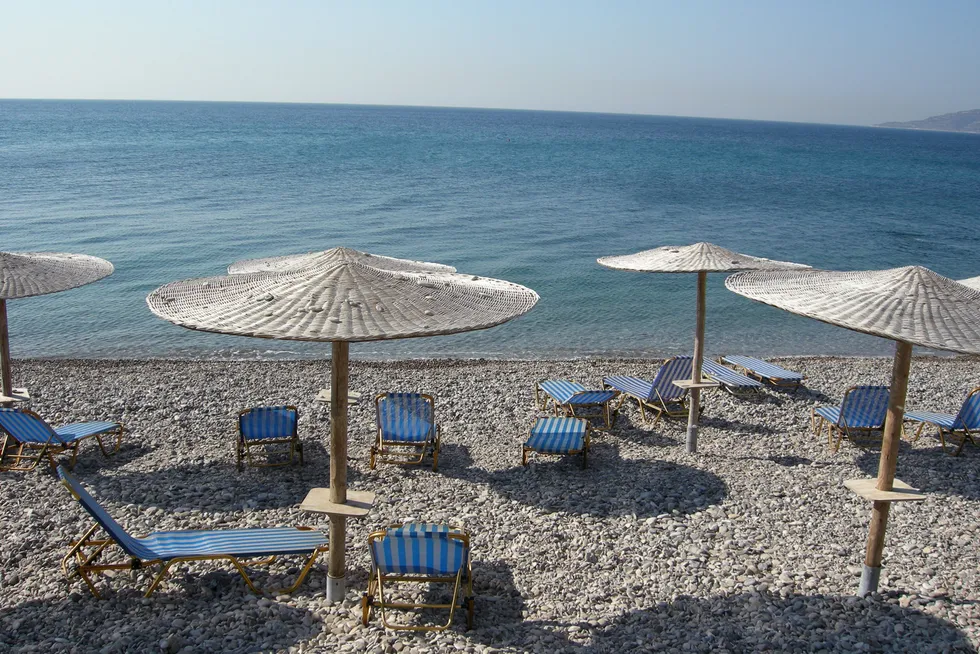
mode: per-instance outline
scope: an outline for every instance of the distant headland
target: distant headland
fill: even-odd
[[[874,126],[878,127],[946,131],[980,133],[980,109],[975,109],[931,117],[921,120],[902,122],[887,122]]]

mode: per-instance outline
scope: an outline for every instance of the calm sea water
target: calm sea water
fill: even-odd
[[[182,278],[219,274],[234,260],[347,246],[381,254],[453,264],[462,272],[503,278],[532,287],[543,297],[532,313],[508,325],[475,334],[353,346],[353,357],[657,355],[690,351],[694,324],[695,276],[624,273],[598,267],[596,257],[708,240],[741,252],[835,269],[869,269],[921,264],[954,278],[980,275],[980,136],[833,126],[663,117],[513,111],[318,105],[132,102],[0,101],[0,250],[70,251],[101,256],[114,262],[117,272],[99,283],[61,294],[9,302],[12,350],[15,357],[239,356],[244,357],[323,356],[330,347],[197,333],[165,323],[150,314],[143,298],[158,285]],[[890,343],[800,318],[738,297],[723,288],[723,275],[711,275],[708,288],[707,346],[709,353],[798,354],[888,354]]]

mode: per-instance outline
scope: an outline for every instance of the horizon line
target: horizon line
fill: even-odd
[[[63,102],[121,102],[227,104],[293,105],[310,106],[330,106],[419,109],[444,109],[486,111],[503,111],[621,116],[699,119],[706,120],[721,120],[745,122],[777,123],[847,127],[877,127],[877,124],[859,124],[750,118],[735,118],[720,116],[696,116],[672,114],[638,113],[607,111],[595,111],[560,109],[539,109],[504,107],[486,107],[463,105],[428,105],[298,101],[253,100],[198,100],[176,99],[124,98],[56,98],[0,97],[0,102],[10,101]]]

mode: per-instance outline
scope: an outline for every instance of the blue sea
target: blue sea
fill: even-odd
[[[379,254],[447,263],[464,272],[516,281],[537,290],[542,300],[527,316],[503,326],[473,334],[353,345],[352,357],[500,357],[657,356],[690,351],[693,342],[695,276],[625,273],[598,267],[596,257],[706,240],[741,252],[832,269],[869,269],[921,264],[953,278],[980,275],[980,136],[839,126],[671,117],[497,110],[284,104],[87,101],[0,101],[0,251],[72,251],[104,257],[115,263],[115,274],[93,285],[54,295],[8,302],[13,357],[171,357],[278,358],[327,356],[328,344],[280,342],[192,332],[152,316],[143,299],[155,287],[173,280],[219,274],[233,261],[346,246]],[[723,275],[710,275],[706,340],[708,353],[889,355],[892,344],[755,304],[724,289]]]

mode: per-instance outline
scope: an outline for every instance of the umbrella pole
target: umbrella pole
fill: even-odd
[[[696,386],[701,382],[704,345],[705,311],[705,304],[707,273],[699,270],[697,281],[696,325],[691,383],[695,384],[690,390],[689,416],[687,430],[687,453],[697,453],[698,426],[700,407],[700,389]]]
[[[0,298],[0,377],[2,377],[2,394],[9,397],[13,395],[10,362],[9,339],[6,304],[6,300]]]
[[[895,476],[904,413],[912,350],[912,344],[898,340],[896,347],[889,396],[889,402],[883,437],[876,489],[886,491],[892,490]],[[863,596],[877,591],[880,574],[885,532],[891,501],[874,501],[866,552],[866,556],[861,578],[858,595]]]
[[[333,503],[344,505],[347,501],[347,414],[349,366],[349,343],[342,341],[333,341],[332,347],[331,394],[331,431],[329,500]],[[331,514],[330,518],[329,541],[329,557],[326,600],[331,603],[336,603],[344,600],[346,593],[345,575],[346,519],[344,515]]]

